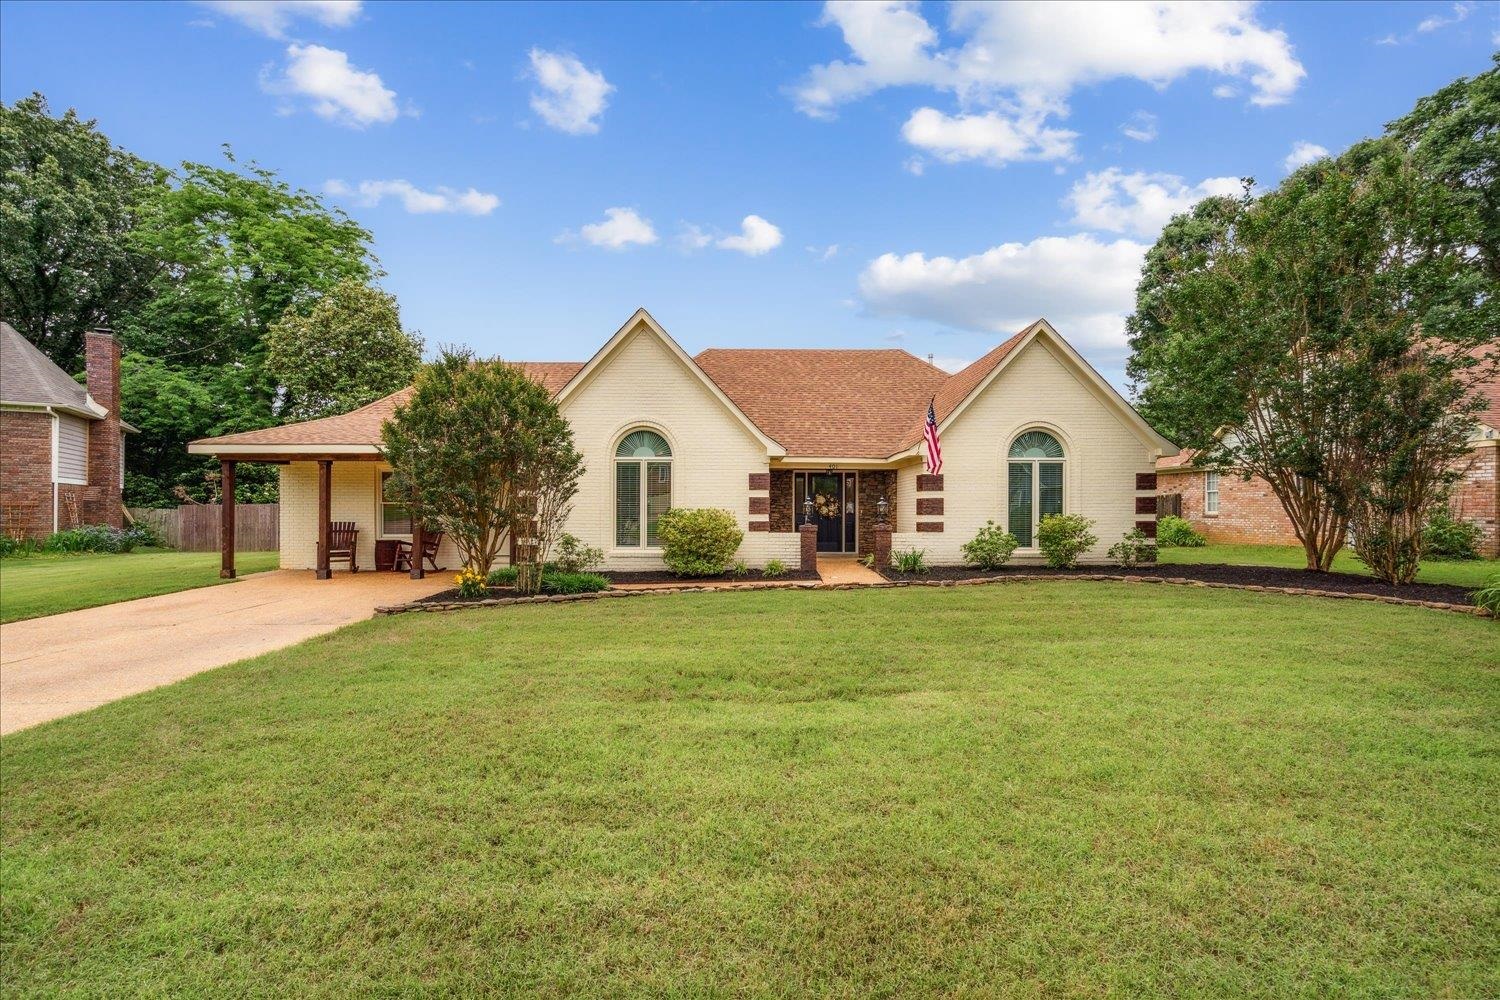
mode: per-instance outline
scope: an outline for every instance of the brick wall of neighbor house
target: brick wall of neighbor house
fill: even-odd
[[[1263,479],[1255,478],[1247,481],[1235,474],[1225,473],[1220,476],[1219,514],[1211,516],[1204,513],[1205,472],[1198,470],[1178,472],[1163,470],[1158,473],[1158,494],[1181,494],[1182,517],[1187,520],[1211,542],[1230,544],[1299,544],[1290,522],[1274,493]]]
[[[1495,441],[1482,441],[1472,449],[1461,480],[1450,503],[1454,516],[1477,524],[1483,533],[1481,554],[1487,558],[1500,558],[1500,450]]]
[[[0,528],[6,535],[39,538],[51,534],[53,517],[51,482],[52,417],[46,412],[0,411]]]
[[[770,531],[774,533],[795,531],[796,525],[795,502],[793,496],[794,483],[792,470],[783,470],[779,469],[770,471],[769,514]]]
[[[857,542],[858,552],[861,556],[873,553],[875,546],[875,528],[878,518],[878,502],[883,496],[889,505],[888,518],[896,518],[896,470],[871,470],[858,472],[858,494],[857,509],[858,515]]]
[[[78,515],[81,523],[123,526],[124,516],[121,501],[121,473],[123,458],[123,444],[120,414],[120,346],[113,336],[104,331],[91,331],[85,334],[85,361],[87,385],[90,396],[108,411],[106,418],[89,422],[88,486],[78,489]]]

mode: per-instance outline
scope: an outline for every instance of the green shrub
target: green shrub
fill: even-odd
[[[663,513],[658,522],[658,534],[663,550],[663,560],[673,574],[690,577],[718,575],[723,572],[743,541],[743,533],[732,514],[725,510],[710,508],[674,508]]]
[[[735,578],[743,578],[749,574],[749,565],[743,560],[736,560],[727,570],[728,575]]]
[[[1483,538],[1481,529],[1471,522],[1455,518],[1445,508],[1433,515],[1424,530],[1422,538],[1423,556],[1431,559],[1470,560],[1479,558],[1478,547]]]
[[[1187,520],[1173,515],[1166,515],[1157,521],[1157,545],[1161,547],[1203,547],[1206,543],[1206,537],[1195,530]]]
[[[58,532],[48,537],[40,546],[43,551],[65,553],[128,553],[138,546],[157,544],[159,539],[154,531],[141,525],[121,530],[107,525],[87,525]]]
[[[483,597],[486,593],[486,577],[477,570],[470,567],[464,567],[454,578],[459,595],[466,598],[474,598]]]
[[[891,567],[898,572],[912,574],[926,573],[928,569],[925,557],[925,550],[912,548],[914,549],[896,550],[891,553]]]
[[[603,553],[600,548],[587,546],[575,536],[569,533],[563,533],[558,540],[554,554],[553,562],[558,570],[568,573],[581,573],[589,571],[601,564],[603,560]]]
[[[1494,620],[1500,621],[1500,575],[1489,581],[1483,588],[1472,592],[1471,596],[1476,606],[1485,609]]]
[[[1080,515],[1054,514],[1043,517],[1038,527],[1037,538],[1038,545],[1049,565],[1055,568],[1069,568],[1076,566],[1079,557],[1095,545],[1099,539],[1091,532],[1094,522]]]
[[[768,579],[772,579],[784,576],[787,572],[787,568],[783,561],[773,558],[767,562],[762,571],[762,576]]]
[[[488,585],[494,587],[514,587],[518,571],[515,566],[502,566],[490,571],[487,578]]]
[[[31,555],[41,551],[41,543],[34,539],[13,537],[8,535],[0,535],[0,558],[9,557],[22,557]]]
[[[1136,528],[1124,534],[1122,540],[1111,546],[1107,553],[1109,558],[1123,567],[1133,567],[1144,564],[1155,564],[1157,557],[1157,546],[1140,529]]]
[[[541,590],[544,594],[559,595],[597,592],[609,588],[609,581],[601,575],[586,572],[544,571],[541,584]]]
[[[974,539],[960,546],[967,564],[988,570],[993,570],[1003,565],[1008,561],[1019,544],[1017,539],[990,520],[979,530]]]

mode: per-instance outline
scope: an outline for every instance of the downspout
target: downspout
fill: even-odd
[[[58,484],[57,480],[58,462],[59,416],[51,405],[44,408],[51,418],[51,437],[50,480],[52,515],[52,533],[56,534],[58,530]]]

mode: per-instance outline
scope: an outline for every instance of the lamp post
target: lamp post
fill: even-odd
[[[884,525],[888,524],[888,513],[889,505],[884,495],[882,495],[877,502],[877,524]]]
[[[803,504],[804,510],[804,524],[809,524],[813,523],[813,514],[814,502],[812,496],[808,495],[805,499]]]

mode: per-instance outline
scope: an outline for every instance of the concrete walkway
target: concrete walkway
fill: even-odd
[[[886,582],[882,576],[863,564],[854,555],[834,556],[820,555],[818,559],[818,570],[824,584],[845,585],[849,584],[860,585],[880,584]]]
[[[0,625],[0,734],[8,733],[188,677],[199,672],[280,648],[372,616],[373,607],[417,599],[453,586],[451,574],[439,573],[417,582],[397,573],[338,573],[329,581],[316,581],[310,571],[285,571],[254,574],[231,584],[192,590]]]

